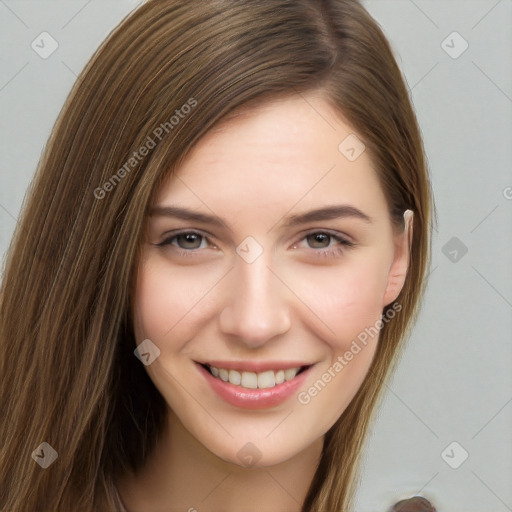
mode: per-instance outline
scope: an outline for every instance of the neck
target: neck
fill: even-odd
[[[128,475],[120,482],[119,492],[128,512],[149,512],[165,510],[169,512],[215,512],[219,510],[226,512],[238,512],[242,510],[249,512],[300,512],[306,495],[320,460],[323,443],[323,436],[292,458],[274,466],[255,468],[246,468],[223,460],[209,451],[189,433],[175,415],[171,413],[164,435],[146,464],[136,475]]]

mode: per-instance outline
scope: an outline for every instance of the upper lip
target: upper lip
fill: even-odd
[[[221,369],[246,371],[258,373],[270,370],[284,370],[292,368],[301,368],[305,366],[311,366],[312,363],[305,363],[302,361],[230,361],[210,360],[197,363]]]

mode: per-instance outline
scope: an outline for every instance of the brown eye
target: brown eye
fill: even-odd
[[[182,232],[168,237],[162,242],[156,245],[161,247],[168,246],[172,246],[183,250],[192,251],[198,249],[205,249],[208,245],[208,240],[205,236],[200,233],[194,232]]]
[[[306,237],[308,244],[311,248],[325,248],[329,246],[332,236],[332,235],[324,233],[318,232],[320,233],[315,233],[311,234]]]
[[[194,233],[186,233],[175,236],[173,240],[176,240],[176,245],[182,249],[196,249],[200,248],[203,238],[201,235]]]

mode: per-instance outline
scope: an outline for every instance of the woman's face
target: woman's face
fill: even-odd
[[[149,220],[148,237],[139,267],[134,314],[137,345],[148,338],[161,352],[145,369],[173,412],[172,421],[178,421],[211,452],[222,459],[240,465],[273,465],[292,458],[321,438],[343,413],[364,379],[376,349],[382,309],[395,300],[403,285],[408,259],[407,233],[394,234],[386,200],[367,152],[321,96],[310,94],[273,102],[227,122],[204,137],[172,178],[161,188]]]

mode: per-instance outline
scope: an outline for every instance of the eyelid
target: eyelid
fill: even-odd
[[[306,248],[316,256],[323,257],[331,256],[342,252],[355,246],[356,244],[350,236],[335,230],[319,228],[310,228],[310,229],[300,233],[298,241],[292,244],[292,248],[296,249],[298,244],[306,239],[309,235],[318,234],[326,234],[339,243],[325,248]],[[171,241],[179,235],[188,234],[194,234],[204,238],[210,247],[218,248],[212,240],[213,236],[202,230],[189,228],[168,231],[162,235],[164,237],[162,241],[153,245],[160,247],[170,246],[181,256],[193,257],[205,249],[183,249],[172,244]]]
[[[334,230],[321,228],[312,228],[300,233],[298,236],[300,236],[300,241],[301,241],[308,236],[319,233],[324,234],[330,235],[330,236],[347,245],[356,245],[356,241],[352,237],[345,233]]]
[[[193,234],[198,235],[206,239],[210,245],[217,245],[212,242],[213,235],[209,233],[202,230],[189,228],[191,229],[181,229],[171,230],[166,232],[162,234],[162,241],[158,243],[153,244],[160,247],[170,245],[170,240],[180,235],[189,234]],[[191,252],[190,250],[187,252]]]

